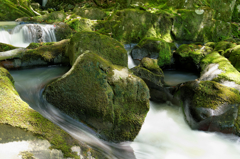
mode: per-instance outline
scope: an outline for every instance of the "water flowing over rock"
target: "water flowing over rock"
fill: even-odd
[[[69,72],[68,72],[60,78],[47,85],[44,94],[48,102],[52,103],[55,106],[69,115],[82,121],[83,121],[92,127],[104,138],[111,141],[120,141],[133,140],[139,132],[149,108],[149,91],[147,86],[141,79],[130,73],[127,68],[115,65],[96,54],[92,53],[85,53],[79,56]]]
[[[55,34],[54,31],[55,27],[52,25],[47,25],[31,24],[28,24],[24,25],[20,25],[14,28],[12,32],[14,34],[21,32],[24,38],[24,42],[27,43],[36,42],[34,43],[49,42],[55,42],[56,40]]]
[[[13,29],[9,34],[9,32],[4,30],[0,31],[0,42],[13,45],[15,46],[24,47],[28,46],[29,44],[33,42],[37,43],[46,42],[55,42],[56,40],[55,33],[55,29],[54,25],[49,25],[31,24],[22,24],[24,25],[19,25],[14,28]]]

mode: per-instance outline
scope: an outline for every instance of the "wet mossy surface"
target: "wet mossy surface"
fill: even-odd
[[[218,68],[219,69],[223,71],[222,73],[218,74],[219,75],[212,80],[218,82],[223,80],[228,81],[232,81],[236,83],[236,84],[240,84],[240,76],[239,72],[235,69],[228,59],[220,55],[218,52],[214,51],[206,56],[206,57],[201,60],[201,67],[203,71],[207,65],[212,64],[217,64],[219,65]]]
[[[216,109],[220,106],[226,103],[230,104],[229,105],[233,104],[240,103],[240,96],[239,91],[233,88],[230,88],[213,81],[201,81],[198,86],[193,90],[195,93],[192,100],[193,100],[193,104],[197,107],[210,108],[215,110]]]
[[[171,50],[169,43],[168,43],[162,39],[151,37],[147,38],[145,38],[141,40],[138,44],[139,48],[144,49],[147,51],[151,58],[151,54],[156,54],[156,58],[158,59],[158,65],[161,67],[165,65],[169,65],[171,63],[171,59],[172,55]]]
[[[67,53],[68,53],[70,60],[70,64],[73,65],[76,59],[82,54],[86,51],[89,52],[94,52],[96,53],[105,59],[110,61],[114,64],[124,66],[128,67],[127,66],[127,53],[122,44],[116,40],[107,36],[99,34],[100,33],[91,32],[83,31],[85,32],[80,32],[75,34],[70,40],[70,42]]]
[[[78,57],[71,70],[60,78],[54,81],[47,86],[44,92],[47,101],[51,103],[67,114],[71,115],[73,117],[83,121],[100,133],[102,138],[112,141],[121,141],[132,140],[135,138],[139,131],[149,108],[149,91],[145,83],[139,78],[129,73],[127,68],[122,66],[112,65],[112,63],[93,53],[84,53]]]

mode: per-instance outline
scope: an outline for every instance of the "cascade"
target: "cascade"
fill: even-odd
[[[55,42],[56,40],[55,34],[54,31],[55,27],[52,25],[33,24],[24,24],[22,25],[18,25],[11,30],[12,31],[1,30],[0,33],[0,42],[10,44],[19,47],[27,47],[30,43],[35,42],[35,43],[46,42]]]

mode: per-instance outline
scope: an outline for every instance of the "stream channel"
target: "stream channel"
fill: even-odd
[[[45,101],[42,96],[42,92],[46,84],[55,78],[59,77],[68,71],[69,67],[53,66],[49,67],[33,68],[29,69],[15,70],[10,71],[15,81],[15,86],[21,97],[25,101],[34,109],[59,126],[77,140],[85,142],[93,148],[105,155],[107,158],[114,159],[180,159],[234,159],[240,159],[240,138],[236,136],[217,133],[197,131],[191,130],[184,119],[184,116],[181,108],[165,103],[166,104],[161,104],[150,102],[150,109],[145,119],[145,121],[138,135],[133,142],[112,143],[101,140],[93,130],[82,123],[73,119],[60,111]],[[192,73],[170,70],[168,71],[164,71],[165,81],[168,85],[173,86],[179,83],[196,79],[198,77]],[[14,153],[16,146],[6,146],[11,142],[3,144],[0,140],[0,159],[12,159],[6,156],[6,153]],[[4,31],[0,31],[0,41],[1,43],[7,34],[9,42],[9,35]],[[125,45],[125,49],[129,52],[134,45]],[[129,68],[135,67],[129,55]],[[28,44],[25,43],[23,47]]]

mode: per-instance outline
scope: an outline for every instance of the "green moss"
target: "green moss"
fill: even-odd
[[[202,70],[204,70],[207,65],[210,64],[214,63],[219,64],[218,69],[222,70],[223,72],[218,75],[218,77],[214,78],[213,81],[218,81],[216,82],[223,80],[232,81],[238,84],[240,84],[240,75],[238,71],[232,66],[228,59],[227,59],[219,54],[219,53],[215,51],[210,54],[209,54],[204,58],[201,60],[202,66]]]
[[[42,137],[43,138],[48,140],[52,144],[51,148],[59,149],[63,152],[66,157],[75,157],[71,152],[71,147],[77,144],[68,134],[48,120],[46,119],[37,112],[29,107],[27,103],[23,102],[20,98],[14,87],[12,78],[8,71],[1,67],[0,68],[0,110],[0,124],[8,124],[14,127],[19,127],[31,132]]]
[[[230,88],[222,85],[216,82],[212,81],[201,81],[198,86],[199,87],[196,87],[194,91],[195,93],[193,97],[193,102],[196,107],[200,107],[207,108],[216,109],[221,105],[228,103],[229,105],[233,104],[238,103],[240,102],[240,98],[239,91],[233,88]]]
[[[218,42],[215,46],[214,50],[217,51],[223,50],[224,51],[227,49],[232,48],[236,46],[237,45],[231,42],[223,41],[219,42]]]
[[[127,66],[127,53],[122,44],[120,43],[116,40],[104,35],[94,32],[89,32],[85,31],[83,32],[79,32],[77,33],[71,38],[69,47],[68,48],[68,52],[70,60],[71,65],[73,65],[78,56],[82,54],[86,51],[90,52],[92,51],[96,53],[107,60],[111,61],[114,64],[123,66]]]
[[[35,49],[41,46],[50,45],[52,45],[56,43],[54,42],[47,42],[45,43],[30,43],[28,47],[26,48],[29,49]]]
[[[67,23],[69,26],[71,28],[78,32],[83,31],[93,31],[93,25],[97,22],[88,19],[82,18],[76,18],[78,19],[74,19],[72,20],[67,22]]]
[[[3,43],[0,43],[0,52],[2,52],[15,49],[18,48],[11,45]]]
[[[0,17],[1,20],[4,21],[11,21],[16,19],[20,17],[27,17],[34,16],[34,14],[25,3],[21,0],[15,3],[9,0],[1,0],[0,7],[1,12]],[[26,2],[28,2],[27,0]]]
[[[145,48],[150,52],[157,52],[159,53],[158,58],[158,65],[161,67],[165,65],[166,65],[170,64],[172,55],[171,50],[171,48],[168,42],[167,42],[162,39],[157,38],[153,37],[149,37],[142,39],[138,44],[138,46],[141,48]]]
[[[109,140],[114,141],[133,140],[139,131],[149,108],[148,101],[149,96],[148,89],[144,82],[133,75],[128,76],[128,72],[126,77],[121,75],[115,75],[114,71],[120,71],[123,69],[128,69],[121,66],[113,65],[111,62],[104,59],[99,55],[89,52],[91,53],[85,53],[79,56],[69,72],[64,75],[47,86],[44,93],[48,101],[59,108],[59,109],[76,118],[85,122],[91,126],[101,134],[105,136]],[[74,92],[74,94],[68,93],[66,92]],[[58,96],[54,95],[58,92]],[[72,82],[77,81],[79,82]]]

